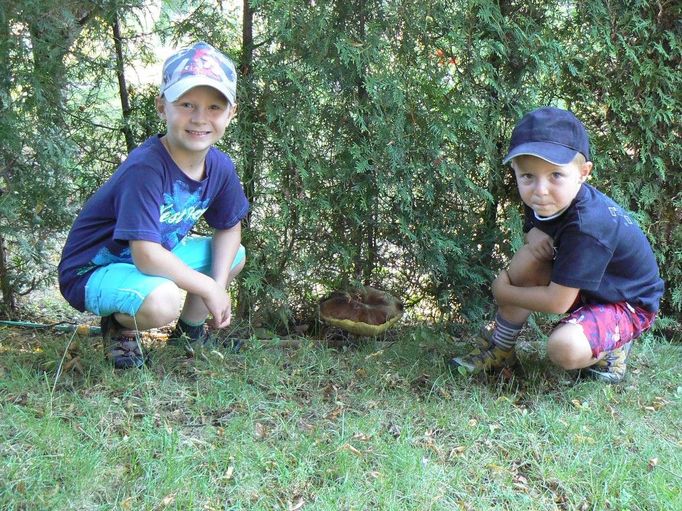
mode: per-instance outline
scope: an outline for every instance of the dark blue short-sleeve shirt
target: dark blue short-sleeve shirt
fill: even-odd
[[[589,303],[610,303],[627,302],[653,312],[658,311],[664,287],[653,251],[645,235],[632,217],[610,198],[588,184],[583,184],[569,208],[556,218],[545,220],[538,218],[530,208],[526,205],[526,231],[535,226],[553,238],[556,252],[552,273],[552,281],[563,286],[580,289],[582,294]]]
[[[111,177],[85,204],[75,221],[65,244],[59,266],[59,282],[62,293],[69,303],[79,310],[84,311],[85,285],[92,271],[100,266],[119,262],[132,263],[129,241],[141,240],[157,242],[170,251],[186,236],[203,215],[210,228],[227,229],[237,224],[247,214],[249,205],[231,159],[215,147],[210,147],[205,160],[205,178],[199,182],[189,178],[174,162],[161,142],[159,136],[153,136],[132,152]]]

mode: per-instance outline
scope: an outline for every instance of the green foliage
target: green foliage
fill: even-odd
[[[3,6],[0,15],[0,60],[2,60],[0,86],[0,290],[2,294],[1,310],[10,316],[14,311],[17,296],[28,293],[42,284],[53,280],[55,273],[55,262],[52,256],[59,248],[57,235],[69,225],[71,216],[64,206],[71,187],[65,175],[75,160],[71,145],[64,140],[64,132],[57,123],[61,117],[59,96],[61,89],[60,66],[54,62],[38,59],[40,52],[58,53],[65,48],[54,45],[56,31],[53,25],[37,23],[36,10],[46,5],[34,2],[23,5],[23,10],[11,11],[9,6]],[[66,21],[62,27],[64,31],[77,30]],[[61,33],[61,42],[73,36],[71,32]]]
[[[662,305],[664,311],[669,314],[682,311],[682,176],[678,170],[682,167],[679,120],[682,115],[682,42],[679,23],[682,7],[677,3],[664,4],[659,10],[652,10],[648,2],[633,1],[608,4],[597,2],[585,4],[577,16],[595,21],[574,40],[577,48],[588,46],[591,50],[587,66],[575,67],[582,72],[571,71],[570,65],[578,62],[568,60],[565,73],[572,78],[563,82],[565,98],[572,98],[579,115],[586,119],[592,135],[598,184],[622,204],[634,211],[655,249],[668,289]]]
[[[407,23],[418,19],[423,7],[375,2],[348,2],[309,6],[273,2],[258,3],[253,74],[248,102],[254,102],[255,138],[245,139],[239,122],[237,136],[244,152],[250,151],[249,143],[257,143],[255,165],[253,205],[249,235],[256,243],[254,265],[262,275],[255,293],[263,297],[280,288],[290,304],[302,301],[314,289],[319,294],[326,290],[365,283],[386,287],[426,310],[438,305],[446,312],[466,301],[468,314],[481,310],[481,288],[491,275],[478,262],[480,250],[474,240],[483,233],[468,226],[481,226],[480,214],[492,200],[484,185],[469,176],[474,165],[461,165],[456,156],[466,147],[451,119],[443,70],[432,62],[435,46],[423,39],[423,25]]]
[[[682,176],[682,151],[679,141],[681,59],[678,3],[668,1],[653,9],[644,1],[530,2],[468,0],[419,3],[397,0],[302,2],[258,0],[243,3],[244,14],[220,1],[165,1],[151,35],[146,32],[143,9],[114,2],[94,11],[64,56],[62,116],[59,175],[65,178],[56,185],[75,191],[74,201],[63,201],[62,210],[72,213],[107,177],[125,155],[122,118],[112,56],[111,23],[115,14],[123,26],[124,58],[128,66],[158,60],[153,51],[154,36],[170,47],[204,39],[233,56],[241,73],[238,88],[239,115],[220,146],[234,157],[252,206],[244,234],[249,260],[239,282],[239,313],[257,321],[286,324],[314,316],[315,302],[331,290],[365,283],[385,288],[404,299],[414,319],[444,319],[456,324],[477,321],[491,312],[489,282],[521,242],[520,202],[510,171],[500,164],[514,123],[529,109],[549,104],[573,109],[590,130],[596,169],[591,182],[633,211],[654,245],[667,286],[662,313],[679,320],[682,315]],[[162,128],[154,109],[155,85],[129,86],[132,109],[128,124],[137,143]],[[19,90],[13,81],[3,86],[18,97],[2,123],[3,132],[10,133],[19,125],[37,126],[39,110],[18,109]],[[8,37],[5,50],[14,77],[32,76],[29,49],[16,38]],[[15,209],[4,194],[0,206],[25,220],[32,211]],[[13,153],[22,147],[18,137],[1,142]],[[24,152],[28,162],[36,161],[35,152]]]

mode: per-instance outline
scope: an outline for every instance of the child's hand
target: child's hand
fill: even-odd
[[[203,298],[205,304],[212,317],[209,322],[210,326],[214,328],[223,328],[229,325],[231,321],[231,300],[228,292],[216,283],[209,294]]]
[[[211,327],[217,329],[228,327],[231,322],[231,300],[228,294],[226,292],[227,298],[227,305],[226,309],[223,309],[223,313],[222,318],[218,318],[214,314],[208,322]]]
[[[540,261],[553,261],[555,256],[555,251],[552,238],[545,233],[534,227],[526,235],[526,241],[531,254]]]

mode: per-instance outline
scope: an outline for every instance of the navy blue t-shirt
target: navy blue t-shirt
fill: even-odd
[[[632,218],[617,204],[607,196],[588,184],[583,184],[569,208],[557,217],[550,220],[538,219],[530,207],[525,207],[526,219],[525,232],[536,227],[553,238],[556,255],[553,265],[551,281],[567,287],[580,289],[582,295],[588,303],[616,303],[625,301],[634,306],[639,306],[651,312],[658,311],[664,287],[653,251],[645,235]]]
[[[228,229],[240,222],[247,214],[249,205],[231,159],[224,153],[214,147],[209,148],[205,161],[205,178],[199,182],[189,178],[173,161],[157,135],[150,138],[132,152],[111,177],[85,204],[75,221],[65,244],[59,266],[59,283],[62,294],[73,307],[81,311],[85,309],[85,285],[94,269],[112,263],[133,263],[129,246],[131,240],[155,241],[170,251],[187,235],[202,215],[210,227],[217,229]]]

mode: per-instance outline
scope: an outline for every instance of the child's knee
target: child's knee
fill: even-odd
[[[582,368],[591,365],[594,361],[592,358],[592,350],[586,337],[580,325],[566,324],[557,328],[550,336],[548,341],[547,350],[548,356],[554,364],[567,370]]]
[[[246,252],[244,247],[241,244],[235,256],[235,258],[229,271],[229,279],[228,283],[236,276],[241,272],[245,265],[246,259]]]
[[[136,316],[139,322],[143,323],[144,329],[161,327],[175,320],[179,315],[181,304],[181,298],[179,289],[175,283],[171,282],[167,282],[154,289],[144,300]]]
[[[524,245],[515,254],[510,263],[508,271],[511,280],[514,285],[522,287],[535,286],[545,286],[549,284],[551,277],[552,264],[551,261],[544,260],[537,258],[529,248],[528,245]]]
[[[231,277],[235,277],[237,275],[241,272],[245,265],[245,257],[234,266],[230,269],[230,275]]]

